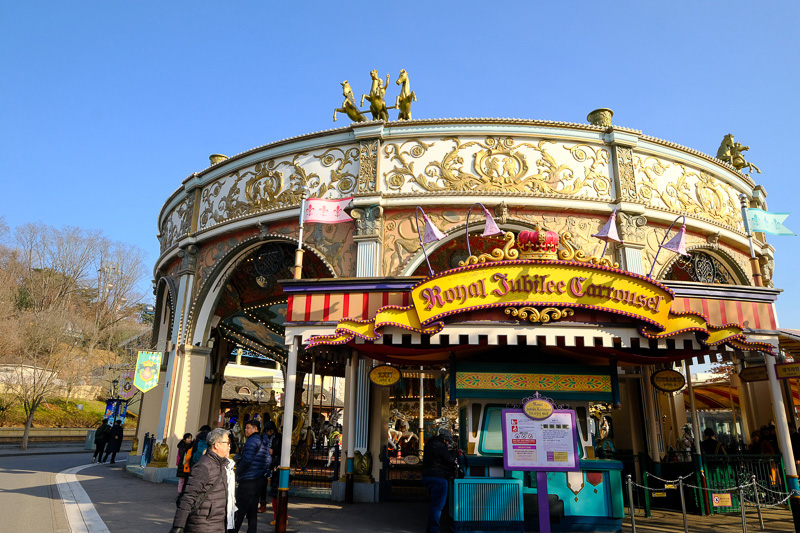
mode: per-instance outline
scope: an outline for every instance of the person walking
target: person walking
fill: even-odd
[[[268,455],[265,457],[264,462],[266,471],[263,478],[259,493],[259,502],[258,513],[265,513],[267,509],[266,503],[269,486],[272,474],[272,466],[273,458],[271,452],[273,445],[272,443],[275,431],[275,424],[269,419],[264,420],[263,430],[261,434],[262,444],[266,448]],[[267,427],[271,428],[270,432],[267,431]]]
[[[279,472],[282,444],[282,436],[274,422],[268,420],[265,424],[265,433],[270,439],[270,446],[269,450],[271,458],[270,477],[269,490],[267,491],[272,501],[273,519],[269,525],[276,525],[277,517],[279,478]],[[263,507],[266,511],[266,494],[263,495]]]
[[[450,479],[454,478],[458,465],[458,455],[453,449],[453,440],[452,433],[446,428],[442,427],[438,430],[437,434],[429,438],[425,445],[423,459],[422,480],[430,496],[430,503],[426,533],[439,533],[442,510],[446,504]]]
[[[237,509],[234,530],[238,533],[245,517],[248,521],[247,533],[257,533],[258,502],[264,477],[268,470],[267,460],[269,456],[269,448],[264,446],[260,433],[260,424],[258,420],[249,420],[245,425],[244,433],[246,440],[242,449],[242,453],[236,468],[236,476],[238,483],[236,491],[236,503]]]
[[[178,492],[182,493],[185,486],[186,479],[189,477],[191,470],[191,452],[193,441],[193,437],[191,433],[186,433],[178,444],[177,446],[176,475],[178,478]]]
[[[234,528],[236,507],[234,494],[235,478],[233,462],[227,458],[231,443],[230,434],[221,427],[209,432],[206,441],[208,446],[206,452],[194,466],[183,493],[180,498],[170,533],[221,533]]]
[[[206,453],[207,445],[207,437],[211,431],[211,427],[208,425],[202,425],[200,428],[193,443],[191,450],[191,458],[190,465],[192,466],[197,463],[202,456]],[[231,446],[233,446],[233,442],[231,442]]]
[[[110,428],[109,434],[109,438],[104,458],[102,462],[105,463],[108,459],[109,455],[111,455],[111,463],[114,464],[115,462],[116,455],[119,451],[123,440],[123,430],[120,420],[116,420],[113,427]]]
[[[110,435],[110,427],[108,424],[108,419],[104,419],[100,427],[95,432],[94,440],[95,450],[91,463],[95,463],[96,461],[103,462],[103,455],[105,447]]]

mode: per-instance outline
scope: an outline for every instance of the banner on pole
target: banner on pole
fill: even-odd
[[[161,352],[138,351],[138,355],[134,381],[134,386],[143,392],[147,392],[158,385],[159,376],[162,354]]]
[[[344,210],[354,197],[345,198],[333,200],[313,198],[305,200],[305,210],[303,218],[303,222],[316,223],[335,223],[348,222],[353,220]]]
[[[774,235],[795,235],[795,233],[783,225],[783,221],[789,216],[789,213],[773,213],[755,208],[747,208],[747,214],[750,232],[762,232]]]
[[[135,392],[133,383],[134,379],[134,371],[123,371],[121,373],[119,385],[118,390],[118,395],[121,399],[128,400],[133,396]]]

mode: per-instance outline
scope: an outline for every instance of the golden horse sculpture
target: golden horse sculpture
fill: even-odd
[[[362,94],[361,105],[363,107],[365,98],[370,102],[370,110],[373,120],[380,120],[389,121],[389,116],[385,101],[385,93],[390,77],[388,73],[386,77],[386,84],[384,85],[378,74],[377,70],[373,70],[369,73],[372,79],[372,83],[369,95]]]
[[[341,107],[334,110],[333,121],[337,121],[337,112],[345,113],[354,122],[366,122],[367,118],[363,114],[356,105],[355,99],[350,86],[349,82],[346,80],[341,83],[343,90],[343,95],[345,99]],[[363,98],[362,100],[362,106],[363,104]]]
[[[401,69],[399,77],[395,84],[401,85],[401,91],[396,100],[396,105],[393,107],[399,110],[398,116],[398,120],[412,120],[411,109],[411,102],[417,100],[414,92],[410,90],[410,84],[407,73],[405,69]]]
[[[760,169],[755,165],[745,160],[742,152],[749,150],[749,146],[742,146],[739,142],[735,142],[732,134],[725,135],[717,153],[717,158],[730,164],[738,170],[745,168],[758,173],[761,173]]]

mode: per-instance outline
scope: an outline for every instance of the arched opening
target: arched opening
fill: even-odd
[[[667,266],[661,279],[668,281],[681,281],[728,285],[748,285],[746,278],[740,270],[734,266],[730,260],[714,250],[706,248],[696,248],[688,252],[688,256],[677,255],[671,264]]]

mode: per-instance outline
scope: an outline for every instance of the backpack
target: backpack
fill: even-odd
[[[191,458],[191,464],[197,463],[200,459],[206,452],[207,448],[207,439],[203,439],[196,442]]]
[[[191,468],[193,455],[185,452],[178,466],[178,473],[188,474],[191,472]]]

